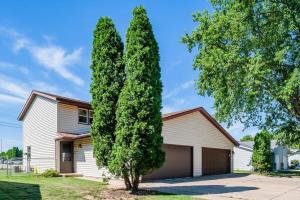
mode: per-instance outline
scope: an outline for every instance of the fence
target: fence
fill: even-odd
[[[25,168],[23,165],[23,158],[21,157],[13,158],[9,159],[4,157],[0,157],[0,176],[10,176],[25,175],[29,174],[32,172],[27,172],[26,173]]]

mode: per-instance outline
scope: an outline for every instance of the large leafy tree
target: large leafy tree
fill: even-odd
[[[271,137],[270,133],[266,130],[263,130],[255,136],[254,141],[253,151],[252,160],[252,164],[254,171],[259,172],[267,172],[272,170],[272,161],[271,142]]]
[[[254,139],[252,135],[246,135],[244,136],[239,140],[243,142],[248,141],[254,141]]]
[[[126,73],[126,80],[118,102],[117,115],[116,141],[113,150],[113,158],[109,166],[111,171],[118,175],[122,175],[125,181],[126,188],[136,192],[138,188],[140,177],[154,169],[158,168],[164,163],[164,153],[162,149],[163,140],[161,134],[162,129],[161,106],[161,99],[162,87],[159,62],[159,52],[158,45],[154,37],[151,25],[147,16],[146,11],[143,7],[138,7],[133,10],[133,18],[128,29],[126,36],[126,49],[125,53]]]
[[[92,55],[92,63],[91,67],[92,71],[92,82],[90,86],[90,92],[92,96],[92,107],[94,112],[92,125],[91,128],[91,135],[94,152],[98,166],[107,166],[110,156],[111,151],[115,138],[116,119],[115,114],[119,95],[123,86],[124,78],[123,49],[123,44],[120,35],[116,30],[112,20],[107,17],[101,17],[95,28]]]
[[[213,14],[206,11],[194,14],[192,19],[200,25],[190,34],[186,34],[183,38],[183,42],[187,44],[189,51],[197,46],[198,53],[194,61],[194,68],[200,71],[198,82],[199,94],[213,96],[215,101],[216,117],[221,121],[227,121],[229,125],[237,121],[241,121],[247,126],[253,125],[271,129],[279,134],[281,139],[288,144],[300,143],[300,50],[300,1],[296,0],[211,0],[214,10]]]
[[[17,147],[12,147],[14,148],[9,149],[5,152],[0,152],[0,157],[11,159],[14,158],[18,158],[23,157],[23,151],[21,150]]]

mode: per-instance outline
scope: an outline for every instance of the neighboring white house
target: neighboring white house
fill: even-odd
[[[234,169],[237,170],[251,170],[253,169],[252,164],[252,160],[251,162],[252,157],[254,142],[250,141],[248,142],[238,142],[241,144],[237,147],[234,147]],[[272,159],[273,165],[273,169],[276,170],[283,170],[288,169],[288,149],[282,146],[278,145],[277,145],[275,140],[271,140],[271,148],[273,155]]]
[[[93,153],[89,131],[93,117],[93,113],[90,103],[43,92],[33,91],[25,104],[23,109],[18,118],[23,124],[24,167],[31,171],[34,168],[40,172],[50,168],[56,169],[61,173],[77,173],[86,176],[98,177],[107,172],[105,168],[97,167]],[[181,111],[163,115],[163,125],[162,134],[164,142],[163,148],[166,153],[166,161],[160,169],[145,176],[144,179],[154,179],[197,176],[211,174],[230,173],[233,168],[232,150],[234,146],[238,145],[237,141],[212,118],[202,107],[198,108]]]
[[[298,160],[300,164],[300,150],[292,149],[291,149],[289,153],[288,162],[290,167],[291,165],[291,161],[294,160]],[[300,165],[298,166],[299,168],[300,166]]]

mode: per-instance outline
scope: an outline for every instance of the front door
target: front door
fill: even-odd
[[[73,142],[69,142],[63,141],[60,144],[60,172],[63,173],[73,173]]]

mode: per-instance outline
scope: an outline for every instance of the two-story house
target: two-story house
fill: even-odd
[[[41,172],[50,168],[58,170],[61,173],[77,173],[86,176],[99,177],[108,171],[103,167],[98,167],[95,160],[89,132],[93,117],[93,113],[90,103],[83,101],[38,91],[32,91],[21,112],[17,120],[23,121],[23,138],[24,160],[24,169],[29,170],[35,169]],[[164,141],[163,149],[166,153],[166,160],[164,166],[144,177],[144,179],[154,179],[197,176],[211,174],[230,173],[233,167],[232,151],[234,146],[238,145],[237,141],[212,118],[202,107],[171,113],[163,115],[163,127],[162,134]]]

